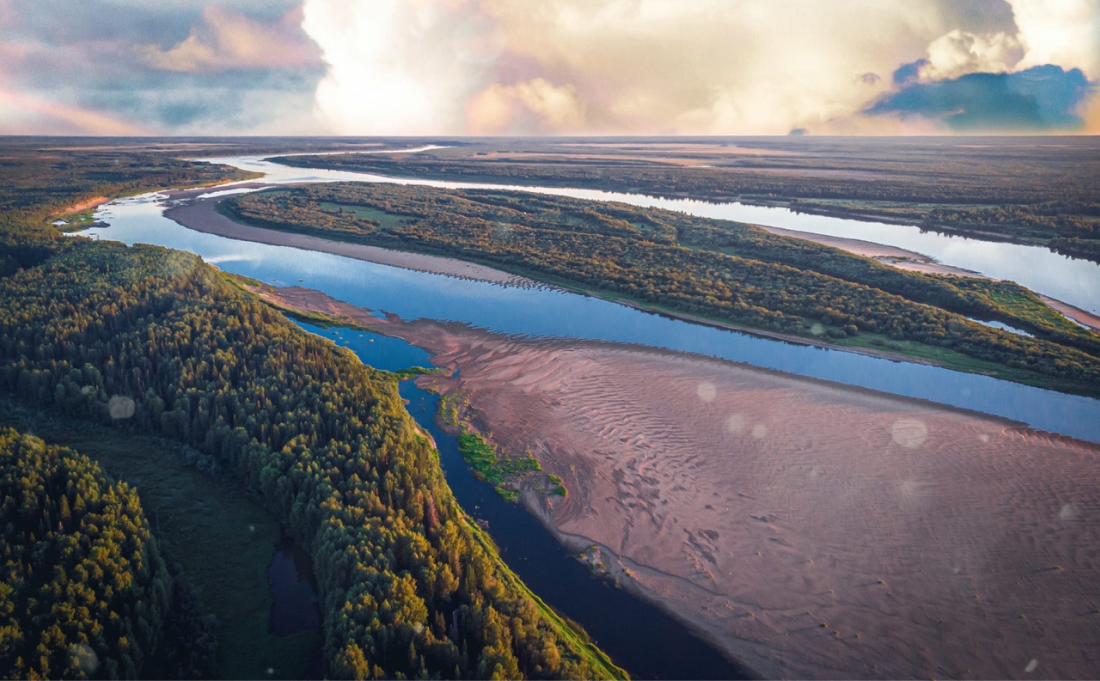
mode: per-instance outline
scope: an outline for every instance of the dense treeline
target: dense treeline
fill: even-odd
[[[0,670],[6,678],[136,678],[159,647],[173,592],[173,581],[152,536],[135,490],[125,483],[111,481],[95,462],[72,450],[44,444],[41,440],[6,428],[0,430],[0,517],[3,575],[0,586]]]
[[[49,253],[49,243],[57,237],[56,231],[43,229],[43,223],[65,214],[77,206],[88,204],[100,199],[168,187],[197,186],[253,177],[253,174],[226,167],[178,159],[162,154],[141,153],[129,150],[69,151],[42,151],[34,147],[14,144],[11,140],[0,146],[0,178],[3,182],[0,194],[0,276],[34,264]]]
[[[235,169],[175,159],[167,155],[112,148],[70,151],[38,149],[46,140],[6,140],[0,170],[0,276],[8,276],[47,258],[56,249],[59,233],[46,225],[55,217],[110,196],[159,188],[170,184],[180,186],[202,185],[248,177]],[[53,626],[50,634],[35,642],[31,656],[18,664],[14,660],[26,651],[25,632],[30,631],[32,640],[40,635],[43,620],[33,612],[21,612],[10,597],[17,584],[17,572],[10,569],[4,577],[5,597],[2,608],[14,610],[19,619],[5,624],[3,631],[12,637],[0,647],[0,672],[5,676],[79,676],[81,668],[94,676],[154,676],[160,678],[207,678],[214,673],[216,647],[215,622],[204,607],[201,597],[176,560],[163,556],[169,578],[158,572],[158,589],[167,592],[169,604],[161,629],[159,619],[126,617],[127,608],[115,608],[109,615],[110,631],[137,629],[138,635],[128,634],[125,655],[103,646],[104,628],[99,624],[71,620],[61,628],[65,636],[76,635],[81,643],[66,644]],[[74,558],[72,552],[49,551],[32,555],[43,561]],[[113,602],[110,596],[93,604],[83,603],[78,611],[82,617]],[[45,578],[50,571],[67,569],[65,563],[51,566],[42,561],[34,569]],[[128,505],[135,490],[128,488],[125,496],[113,492],[101,498],[107,503],[113,497]],[[160,642],[156,649],[137,637],[146,635],[151,626]],[[67,588],[66,594],[79,589],[84,596],[94,595],[95,585]],[[72,502],[48,495],[40,503],[68,504],[71,512]],[[101,516],[127,512],[128,506],[122,505],[117,509],[107,508]],[[57,605],[61,614],[71,615],[63,598]],[[38,608],[53,607],[51,600],[39,599]],[[109,645],[118,647],[118,641],[108,638]],[[32,482],[30,477],[20,479],[20,484]],[[87,548],[86,538],[81,539],[81,548]],[[142,525],[141,532],[146,535],[149,527]],[[87,631],[96,631],[90,642]],[[71,667],[74,658],[81,667]],[[60,143],[51,138],[49,146]],[[75,645],[90,645],[86,650]]]
[[[135,430],[158,432],[214,456],[283,521],[296,540],[311,551],[323,601],[326,672],[338,677],[603,677],[616,672],[579,633],[561,628],[520,588],[492,552],[478,540],[444,482],[434,450],[416,432],[391,378],[364,367],[351,353],[301,331],[276,312],[225,282],[217,272],[192,255],[151,247],[67,239],[37,265],[0,279],[0,382],[26,400],[71,415],[122,423]]]
[[[475,152],[479,147],[405,156],[294,156],[275,159],[287,165],[378,173],[394,176],[553,186],[573,186],[709,200],[791,205],[799,211],[909,222],[930,230],[1044,245],[1064,254],[1100,262],[1100,167],[1094,146],[1078,141],[1035,144],[1026,142],[906,141],[877,140],[873,143],[840,139],[768,140],[738,140],[734,146],[754,148],[765,153],[738,155],[715,154],[716,140],[700,141],[671,150],[639,144],[602,145],[596,158],[585,156],[585,145],[516,143],[502,153]],[[666,162],[669,156],[700,164],[687,168]]]
[[[433,448],[416,432],[391,375],[372,371],[351,354],[302,331],[190,254],[152,247],[62,238],[46,224],[55,212],[119,188],[96,180],[98,157],[74,161],[78,154],[56,154],[73,165],[58,167],[30,152],[18,164],[9,156],[0,193],[10,210],[0,217],[0,385],[34,408],[115,425],[119,433],[146,432],[167,436],[219,461],[219,466],[280,518],[297,542],[311,551],[323,602],[326,674],[337,677],[603,678],[623,675],[580,630],[546,609],[505,566],[486,537],[465,517],[446,485]],[[185,675],[207,663],[191,648],[162,646],[155,669]],[[211,638],[200,617],[169,621],[166,635]],[[176,588],[171,598],[183,601],[176,612],[195,611],[194,593]],[[145,180],[137,172],[134,187],[172,181],[167,175]],[[149,164],[174,167],[175,162],[157,155]],[[199,178],[185,171],[180,182],[194,185]]]
[[[946,349],[1075,384],[1080,391],[1095,392],[1100,376],[1100,361],[1080,350],[983,326],[933,305],[951,305],[970,313],[998,308],[983,290],[952,285],[947,279],[898,271],[833,249],[772,235],[746,226],[693,219],[665,211],[641,211],[621,204],[604,209],[590,202],[562,198],[384,185],[347,184],[315,186],[245,195],[231,200],[224,209],[243,220],[271,227],[466,258],[492,264],[540,278],[629,296],[638,300],[759,328],[807,336],[823,331],[837,339],[866,332]],[[1094,350],[1094,336],[1044,328],[1048,336]],[[363,209],[383,211],[400,218],[381,223],[361,216]]]

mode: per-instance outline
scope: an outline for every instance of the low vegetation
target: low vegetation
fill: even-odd
[[[1064,138],[1036,144],[1026,140],[966,139],[876,140],[873,144],[854,138],[747,139],[680,142],[673,151],[641,144],[601,145],[599,157],[588,156],[583,146],[516,140],[508,152],[483,156],[484,149],[475,144],[424,154],[390,155],[293,156],[276,159],[286,165],[367,172],[394,176],[549,186],[584,187],[664,196],[788,206],[799,211],[875,220],[898,221],[949,234],[1046,246],[1065,255],[1100,262],[1100,163],[1094,140]],[[670,161],[671,156],[695,166],[686,168]],[[757,153],[730,153],[728,147],[751,150]]]
[[[506,501],[516,502],[519,496],[514,484],[531,474],[542,470],[538,459],[529,454],[522,457],[506,456],[500,453],[496,447],[460,419],[457,402],[459,398],[457,392],[440,398],[439,414],[445,425],[457,431],[456,438],[460,454],[473,471],[476,478],[492,485],[497,493]]]

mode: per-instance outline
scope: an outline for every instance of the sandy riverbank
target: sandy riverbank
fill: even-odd
[[[1040,294],[1039,297],[1042,301],[1065,316],[1099,333],[1100,333],[1100,316],[1094,315],[1086,311],[1063,302]]]
[[[1100,670],[1100,451],[1095,445],[1035,432],[991,417],[700,357],[600,343],[518,339],[431,321],[382,320],[313,291],[279,290],[293,306],[349,316],[430,350],[438,364],[462,369],[458,378],[425,375],[419,381],[469,396],[469,417],[509,452],[534,451],[546,471],[562,477],[570,495],[556,504],[531,496],[532,508],[573,548],[596,544],[628,588],[660,604],[725,651],[768,677],[1096,677]]]
[[[366,261],[413,270],[430,272],[512,286],[537,286],[537,283],[525,278],[488,267],[451,258],[413,253],[326,239],[307,235],[254,227],[236,222],[216,211],[215,206],[224,196],[202,199],[194,198],[163,211],[165,216],[190,229],[240,240],[291,247],[334,254]],[[191,197],[216,190],[208,189],[190,193]],[[183,193],[172,198],[188,197]],[[239,188],[246,185],[230,187]]]
[[[753,225],[759,228],[777,235],[801,239],[836,248],[858,255],[876,259],[884,263],[901,269],[934,274],[964,276],[984,278],[981,274],[968,270],[941,264],[926,256],[912,251],[858,239],[831,236],[761,225]]]

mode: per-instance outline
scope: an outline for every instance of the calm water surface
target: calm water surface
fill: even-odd
[[[667,318],[587,296],[544,288],[519,288],[407,270],[324,253],[239,241],[189,230],[164,217],[162,200],[150,195],[110,203],[96,213],[111,226],[88,230],[85,234],[130,243],[152,243],[193,252],[226,270],[280,286],[302,285],[355,305],[394,313],[406,320],[425,318],[462,322],[499,333],[599,340],[643,345],[699,354],[983,412],[1025,423],[1040,429],[1100,442],[1100,401],[929,366],[782,342]]]
[[[301,547],[288,537],[283,536],[276,546],[276,551],[267,570],[273,601],[269,624],[269,631],[278,636],[286,636],[299,632],[322,627],[316,591],[316,581],[313,573],[311,557]]]
[[[667,199],[647,195],[584,189],[404,179],[354,172],[294,168],[273,163],[261,157],[224,157],[207,160],[267,174],[265,181],[277,183],[347,181],[382,182],[465,189],[498,189],[529,192],[593,200],[620,202],[636,206],[661,208],[706,218],[722,219],[777,227],[810,233],[857,239],[902,248],[928,256],[943,264],[976,272],[993,278],[1013,280],[1031,289],[1100,315],[1100,264],[1060,255],[1042,247],[990,242],[923,231],[917,226],[889,224],[799,213],[784,208],[753,206],[737,203],[718,203],[687,199]]]

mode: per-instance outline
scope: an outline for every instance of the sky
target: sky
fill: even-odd
[[[1100,0],[429,0],[0,0],[0,134],[119,135],[855,135],[1011,133],[1100,133]]]

